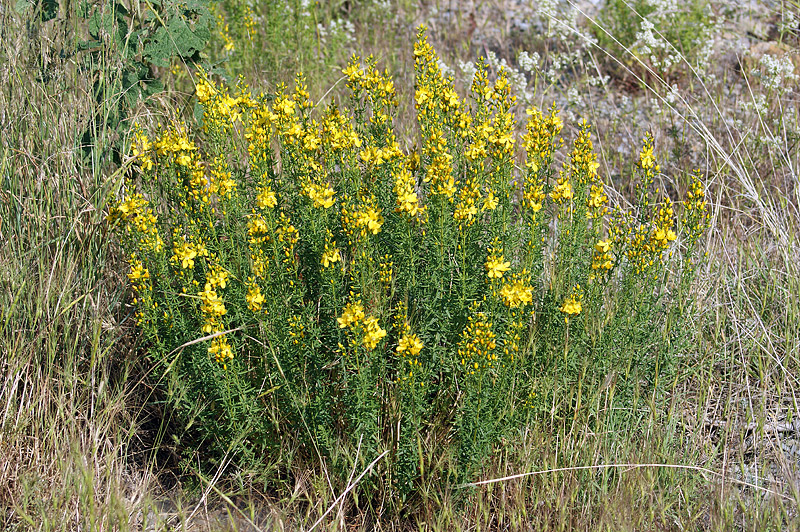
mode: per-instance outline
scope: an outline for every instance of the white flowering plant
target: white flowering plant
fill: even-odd
[[[609,70],[624,78],[626,70],[620,70],[618,61],[644,79],[650,78],[650,71],[661,78],[668,80],[676,78],[682,74],[686,65],[699,70],[704,70],[713,46],[713,23],[710,5],[704,0],[692,0],[688,2],[679,2],[675,0],[608,0],[602,9],[592,30],[599,46],[611,59],[606,62]]]

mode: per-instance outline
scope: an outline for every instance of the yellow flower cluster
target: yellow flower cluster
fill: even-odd
[[[342,71],[348,78],[347,85],[353,93],[355,98],[366,97],[373,112],[369,119],[372,124],[386,127],[387,131],[390,130],[390,118],[398,104],[396,97],[394,84],[387,70],[382,73],[376,69],[376,60],[371,56],[365,60],[366,68],[361,68],[360,59],[357,55],[353,55],[347,68]]]
[[[635,273],[640,274],[656,263],[664,260],[663,253],[677,237],[675,229],[675,214],[670,200],[665,198],[665,203],[655,210],[648,191],[656,173],[659,169],[654,156],[652,135],[646,134],[637,165],[641,173],[641,182],[637,185],[638,213],[615,212],[610,228],[610,237],[614,247],[622,252],[633,267]],[[660,192],[656,188],[655,195]]]
[[[674,210],[669,204],[658,209],[653,220],[643,223],[637,223],[631,215],[621,215],[611,227],[612,240],[617,244],[625,246],[625,255],[634,267],[634,271],[638,274],[643,272],[657,261],[663,261],[663,251],[667,249],[672,241],[676,240],[677,235],[674,229]]]
[[[332,240],[332,234],[330,230],[327,230],[326,239],[324,247],[324,251],[321,258],[321,263],[324,268],[327,268],[333,264],[342,260],[342,257],[340,251],[337,246],[335,241]]]
[[[265,297],[261,291],[260,287],[256,282],[255,277],[249,277],[246,285],[247,287],[247,292],[245,298],[249,309],[254,313],[260,312],[265,301]]]
[[[658,172],[660,168],[655,159],[653,141],[651,134],[646,135],[645,143],[640,153],[639,160],[637,164],[642,170]]]
[[[181,236],[180,240],[175,239],[173,243],[173,254],[171,258],[172,262],[179,265],[183,269],[193,269],[195,264],[195,259],[199,257],[209,257],[207,249],[201,241],[196,243]]]
[[[597,172],[599,165],[596,155],[593,150],[589,124],[583,119],[580,125],[579,135],[574,142],[573,149],[571,153],[569,166],[575,181],[581,185],[589,185],[589,196],[587,200],[587,210],[586,214],[588,218],[600,219],[608,213],[607,203],[608,199],[601,181]]]
[[[288,333],[291,340],[294,345],[301,345],[303,340],[305,337],[305,327],[302,320],[301,316],[291,316],[288,320]]]
[[[462,332],[457,352],[462,368],[471,375],[482,368],[491,367],[497,362],[495,334],[492,330],[492,324],[483,313],[479,313],[476,320],[470,315],[467,325]]]
[[[203,318],[203,324],[202,329],[204,333],[209,334],[219,333],[225,330],[225,324],[222,317],[228,314],[224,302],[218,291],[223,289],[227,286],[228,272],[217,263],[212,262],[203,290],[198,293],[201,303],[201,311]],[[227,362],[233,359],[233,352],[225,334],[212,338],[208,348],[208,353],[227,368]]]
[[[308,182],[303,188],[304,195],[310,199],[314,208],[320,208],[327,209],[333,206],[335,203],[334,195],[335,191],[329,184],[319,184]]]
[[[492,246],[489,249],[489,254],[485,263],[485,267],[487,271],[487,276],[491,279],[498,279],[502,278],[504,273],[510,270],[510,262],[505,260],[502,247],[499,244],[499,240],[495,239]]]
[[[261,95],[251,111],[245,118],[245,135],[248,145],[248,152],[251,167],[258,172],[264,174],[270,168],[272,159],[272,148],[271,144],[274,130],[273,126],[277,116],[272,112],[263,95]]]
[[[461,103],[453,87],[452,79],[445,79],[438,64],[436,53],[428,41],[425,28],[420,26],[414,48],[416,84],[415,105],[419,115],[419,121],[425,135],[429,135],[431,127],[436,127],[435,123],[453,116],[460,107]]]
[[[523,192],[523,206],[527,207],[534,216],[542,209],[546,196],[544,191],[546,176],[545,171],[550,168],[556,148],[562,146],[564,141],[559,136],[563,127],[562,122],[554,105],[546,118],[538,108],[533,108],[526,110],[529,117],[525,134],[522,139],[526,154],[526,168],[527,172]],[[560,188],[555,197],[562,199],[567,195],[571,196],[571,185],[562,183]]]
[[[363,150],[359,154],[360,158],[368,168],[381,166],[394,159],[403,157],[403,153],[392,135],[389,145],[383,148],[372,145],[365,146]]]
[[[378,342],[386,336],[386,331],[379,326],[377,317],[371,316],[364,319],[364,330],[363,345],[369,349],[373,349],[377,346]]]
[[[415,187],[415,180],[413,175],[405,164],[400,171],[394,174],[394,184],[393,191],[396,196],[396,205],[395,212],[404,213],[410,218],[417,218],[421,220],[421,215],[424,214],[425,209],[420,202]]]
[[[533,300],[532,295],[533,291],[533,287],[530,283],[530,277],[528,271],[524,270],[521,272],[515,273],[509,281],[503,284],[499,292],[504,304],[508,307],[512,308],[516,308],[530,304]]]
[[[228,53],[235,51],[235,46],[233,40],[230,35],[230,30],[229,25],[226,21],[222,13],[218,12],[216,14],[216,27],[217,33],[224,43],[223,50]],[[211,9],[217,11],[216,7]],[[215,7],[215,4],[211,5]]]
[[[697,169],[692,175],[689,188],[686,194],[686,198],[683,203],[683,211],[681,221],[681,225],[688,234],[689,243],[693,245],[708,226],[709,216],[704,187],[701,180],[701,173]]]
[[[495,116],[495,123],[491,133],[487,139],[488,144],[493,148],[488,155],[497,160],[513,158],[515,139],[513,138],[514,130],[516,124],[511,113],[506,111],[500,111]],[[496,87],[503,82],[507,82],[505,70],[502,70],[496,83]]]
[[[546,196],[544,192],[544,182],[537,179],[539,178],[534,178],[532,179],[526,180],[523,196],[523,205],[530,209],[533,215],[539,212],[542,208]]]
[[[390,288],[394,277],[394,263],[391,259],[391,255],[387,254],[383,256],[383,260],[379,264],[379,280],[387,289]]]
[[[248,237],[250,244],[261,244],[268,243],[271,239],[272,230],[266,219],[261,215],[255,212],[253,212],[249,218],[248,223]]]
[[[401,335],[396,348],[396,353],[408,363],[409,369],[406,375],[401,368],[401,375],[397,380],[408,380],[414,378],[414,369],[421,366],[418,356],[424,346],[423,342],[417,334],[413,334],[409,325],[404,323]]]
[[[608,213],[608,198],[605,192],[602,184],[595,184],[591,184],[590,193],[587,203],[588,208],[587,215],[592,218],[600,218]]]
[[[509,324],[504,336],[503,351],[507,360],[513,362],[520,348],[520,344],[523,338],[524,332],[527,325],[523,318],[524,314],[516,311],[511,311],[511,322]]]
[[[336,318],[340,328],[351,328],[357,324],[365,318],[364,309],[360,300],[347,304],[343,310],[341,317]]]
[[[283,245],[284,262],[294,264],[295,257],[294,254],[294,248],[299,240],[299,233],[292,223],[290,218],[283,212],[280,215],[280,223],[276,232],[278,241],[282,243]]]
[[[573,149],[570,155],[570,169],[578,182],[582,184],[589,183],[598,183],[598,175],[599,163],[597,160],[597,156],[593,151],[593,144],[591,140],[590,126],[585,118],[581,121],[578,137],[574,140]]]
[[[474,118],[464,121],[466,129],[465,134],[468,144],[465,149],[465,157],[475,166],[471,171],[483,181],[485,198],[482,210],[494,210],[501,200],[505,202],[509,201],[514,191],[510,170],[514,157],[514,146],[516,142],[514,137],[515,123],[514,116],[510,111],[516,97],[511,96],[507,70],[501,68],[494,83],[490,82],[485,62],[480,60],[470,89],[475,103],[473,107]],[[468,182],[469,187],[475,186]]]
[[[560,309],[561,312],[565,314],[565,323],[568,323],[570,317],[578,315],[582,312],[582,303],[583,293],[579,284],[573,290],[570,296],[565,299]]]
[[[202,291],[198,293],[201,301],[201,310],[205,319],[205,323],[202,330],[207,333],[218,332],[221,324],[218,320],[228,312],[221,297],[217,292],[214,286],[208,281]]]
[[[456,183],[453,175],[452,164],[453,157],[447,150],[447,143],[442,129],[434,129],[425,140],[423,147],[423,157],[430,161],[425,171],[425,176],[423,182],[431,184],[430,195],[442,195],[451,201],[456,190]]]
[[[478,213],[478,203],[481,198],[480,184],[476,176],[472,174],[466,181],[460,189],[458,195],[458,201],[454,213],[454,218],[458,223],[459,230],[463,230],[465,227],[469,227],[473,224]],[[496,202],[491,205],[496,206]]]
[[[551,192],[550,196],[553,201],[559,204],[571,201],[574,195],[574,193],[572,185],[568,178],[562,173],[557,181],[556,185]]]
[[[151,156],[152,152],[152,146],[147,136],[137,127],[134,135],[134,139],[131,148],[131,153],[139,167],[141,171],[148,171],[153,169],[154,163]]]
[[[145,313],[154,310],[158,305],[153,299],[153,291],[150,274],[148,270],[138,258],[135,254],[131,254],[129,262],[131,270],[128,277],[135,292],[136,296],[132,302],[138,306],[136,315],[138,324],[143,325],[145,321]]]
[[[554,105],[546,118],[538,108],[531,108],[526,111],[529,117],[526,127],[526,132],[522,139],[526,154],[526,168],[534,174],[549,166],[555,150],[563,144],[563,139],[558,138],[563,128],[563,124]]]
[[[245,6],[244,24],[245,28],[249,42],[253,42],[257,34],[256,25],[255,14],[250,6]]]
[[[153,142],[153,150],[159,157],[166,158],[167,161],[182,167],[188,167],[193,168],[200,162],[196,158],[196,153],[198,149],[192,140],[188,138],[187,128],[183,124],[179,124],[174,127],[169,128]]]
[[[224,132],[229,131],[237,121],[241,121],[243,115],[246,110],[255,106],[247,86],[240,81],[236,84],[238,95],[234,97],[230,95],[227,87],[217,88],[214,82],[209,80],[205,72],[201,71],[198,74],[198,80],[196,86],[196,94],[204,109],[203,124],[205,132],[213,131]]]
[[[250,254],[251,270],[255,277],[266,281],[269,268],[269,261],[266,252],[261,248],[252,244],[250,246]]]
[[[670,204],[665,207],[662,207],[658,210],[651,236],[651,240],[656,250],[659,251],[667,248],[672,241],[676,240],[677,236],[673,229],[674,223],[674,211]]]
[[[360,231],[361,237],[365,236],[368,232],[374,235],[379,233],[384,222],[384,219],[379,208],[374,205],[374,200],[373,198],[366,200],[364,205],[360,209],[355,212],[354,224],[356,229]]]
[[[453,126],[452,117],[458,116],[461,103],[453,88],[452,79],[445,79],[438,64],[436,56],[425,34],[425,29],[421,27],[414,48],[416,84],[415,105],[423,139],[422,158],[426,165],[423,183],[430,183],[430,196],[442,195],[451,201],[456,190],[456,184],[452,168],[453,156],[449,153],[444,127]]]
[[[262,210],[274,208],[277,204],[277,198],[275,192],[267,185],[263,185],[258,188],[256,197],[255,199],[257,207]]]
[[[208,190],[210,194],[215,194],[222,199],[229,199],[233,197],[237,187],[237,183],[233,178],[227,162],[222,156],[216,156],[210,166],[210,177]],[[204,197],[204,202],[208,203],[208,198]]]
[[[591,267],[593,271],[590,275],[589,279],[592,280],[598,277],[603,277],[613,268],[614,262],[614,258],[611,252],[612,242],[608,239],[598,241],[594,247],[594,252]]]
[[[363,306],[359,300],[347,304],[343,311],[342,316],[336,319],[340,328],[347,328],[354,330],[363,334],[361,344],[368,349],[374,349],[377,345],[387,334],[385,330],[380,327],[377,317],[365,315]]]
[[[188,136],[187,129],[183,124],[177,124],[166,129],[152,142],[152,152],[160,158],[160,163],[176,165],[176,174],[180,181],[185,195],[185,200],[180,202],[180,206],[189,210],[202,212],[207,204],[211,203],[211,196],[215,194],[222,199],[230,198],[236,187],[236,183],[233,179],[226,160],[222,157],[216,157],[208,166],[208,176],[200,151],[194,143]]]
[[[323,120],[321,128],[321,138],[324,152],[329,153],[338,154],[346,150],[360,147],[362,142],[348,118],[341,114],[337,107],[331,107],[326,114]]]
[[[128,195],[121,201],[111,208],[109,214],[106,219],[112,226],[118,223],[124,222],[124,229],[127,234],[135,238],[142,249],[155,253],[161,252],[165,245],[158,232],[157,225],[157,219],[148,203],[141,194],[136,193]]]
[[[649,205],[649,196],[647,192],[653,183],[655,174],[659,172],[660,168],[656,161],[654,153],[654,140],[649,131],[645,136],[642,148],[636,165],[640,170],[641,182],[637,184],[636,193],[642,208],[646,209]]]
[[[418,335],[410,333],[410,326],[409,331],[405,331],[400,339],[396,350],[398,354],[402,356],[406,353],[412,356],[416,357],[424,346]]]
[[[247,231],[251,270],[255,277],[261,280],[266,280],[269,267],[269,260],[264,245],[272,242],[275,226],[273,214],[268,211],[264,215],[253,210],[247,221]],[[276,203],[275,196],[268,186],[260,187],[256,199],[256,204],[262,210],[274,207]],[[256,287],[248,291],[254,297],[261,292],[255,292]],[[255,286],[252,282],[247,286]]]

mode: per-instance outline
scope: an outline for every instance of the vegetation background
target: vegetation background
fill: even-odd
[[[11,530],[143,530],[392,529],[797,530],[800,425],[796,417],[800,330],[800,258],[796,249],[800,216],[798,91],[800,8],[796,2],[492,2],[168,2],[19,2],[0,3],[0,413],[0,525]],[[568,127],[584,116],[595,126],[601,177],[617,191],[632,193],[631,165],[645,132],[652,132],[664,176],[686,176],[696,167],[704,170],[713,217],[692,298],[702,307],[690,327],[694,348],[683,357],[663,402],[642,396],[629,424],[598,429],[584,419],[560,426],[532,426],[498,445],[479,479],[500,481],[463,489],[431,482],[413,511],[390,518],[363,501],[349,483],[331,482],[322,464],[296,462],[278,491],[242,465],[224,459],[212,470],[186,460],[165,407],[154,390],[133,316],[127,264],[105,220],[124,180],[133,123],[151,124],[195,115],[194,74],[198,67],[232,82],[241,74],[254,90],[268,92],[303,70],[313,100],[326,103],[344,93],[343,69],[352,53],[371,54],[392,73],[399,95],[398,142],[405,147],[415,143],[413,45],[418,24],[427,24],[431,42],[463,94],[481,55],[494,70],[506,66],[521,104],[561,108]],[[682,191],[688,183],[668,182],[664,187]]]

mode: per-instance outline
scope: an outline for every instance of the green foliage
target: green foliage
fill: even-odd
[[[297,78],[295,91],[253,97],[242,83],[233,92],[200,76],[196,93],[203,110],[202,128],[174,124],[151,133],[137,132],[132,150],[143,176],[108,214],[129,256],[138,322],[150,343],[149,358],[171,404],[187,430],[182,444],[209,459],[234,450],[243,463],[289,467],[282,457],[294,453],[325,462],[341,479],[388,451],[370,496],[388,496],[394,511],[412,503],[425,483],[472,480],[499,441],[534,419],[565,426],[589,405],[605,401],[613,411],[632,412],[642,390],[655,397],[680,348],[680,323],[688,308],[686,291],[692,277],[692,251],[707,222],[704,192],[697,174],[679,219],[669,198],[652,187],[658,169],[649,136],[635,165],[639,183],[633,209],[610,208],[585,121],[561,169],[553,167],[563,125],[554,108],[548,115],[532,108],[524,137],[516,138],[509,81],[503,70],[493,83],[480,65],[468,99],[460,100],[422,32],[415,46],[416,106],[420,131],[419,148],[404,152],[397,143],[392,122],[397,103],[393,82],[370,58],[364,64],[355,56],[345,71],[351,93],[350,110],[332,106],[317,116],[302,77]],[[456,464],[450,472],[430,467],[444,454]],[[527,158],[517,165],[515,148],[521,139]],[[356,458],[338,453],[340,446],[358,450]]]
[[[94,152],[96,157],[112,154],[117,158],[122,147],[120,139],[125,138],[129,127],[128,116],[137,104],[162,91],[164,87],[157,67],[166,67],[176,60],[193,62],[198,60],[211,35],[210,0],[193,0],[177,2],[172,0],[153,0],[129,9],[119,2],[112,1],[95,4],[84,3],[81,7],[82,16],[86,19],[89,38],[79,44],[79,50],[84,51],[82,64],[85,74],[94,80],[92,89],[96,105],[95,114],[82,135],[81,142],[86,154]]]

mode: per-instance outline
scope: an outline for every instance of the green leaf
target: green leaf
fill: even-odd
[[[204,48],[210,37],[209,22],[211,17],[203,13],[191,26],[184,16],[177,15],[167,20],[167,27],[163,26],[157,29],[152,39],[145,48],[144,55],[156,66],[169,66],[171,58],[175,56],[190,57]]]
[[[59,7],[58,0],[42,0],[41,5],[41,10],[40,17],[43,22],[49,21],[53,19],[58,15]]]
[[[19,0],[15,3],[14,10],[19,14],[23,14],[29,10],[33,6],[33,2],[30,0]]]

